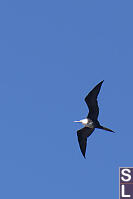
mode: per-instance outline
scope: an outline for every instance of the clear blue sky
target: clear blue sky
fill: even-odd
[[[132,127],[133,119],[133,27],[133,0],[115,0],[109,1],[101,0],[89,1],[69,0],[65,1],[57,0],[44,1],[26,0],[21,1],[13,0],[2,0],[0,3],[0,198],[3,199],[56,199],[75,199],[87,198],[95,199],[99,198],[106,199],[118,198],[118,166],[133,166],[132,146],[133,136],[133,131]],[[88,110],[83,98],[97,83],[104,79],[104,81],[99,97],[99,103],[100,109],[99,120],[101,124],[113,129],[118,133],[114,134],[100,130],[96,130],[88,140],[87,150],[86,154],[87,160],[84,159],[80,151],[77,139],[76,131],[83,126],[73,123],[73,121],[86,117]]]

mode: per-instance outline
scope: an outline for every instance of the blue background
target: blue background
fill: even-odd
[[[10,1],[6,0],[1,0],[0,3],[0,199],[37,199],[51,199],[55,198],[60,199],[72,199],[91,198],[95,199],[99,198],[106,199],[118,198],[118,166],[133,166],[132,146],[133,140],[132,120],[133,114],[133,26],[133,1],[129,0],[114,0],[110,1],[100,0],[91,1],[69,0],[65,1],[57,0],[42,1],[28,0],[19,1],[15,0]],[[87,106],[84,102],[84,98],[93,87],[103,79],[105,80],[103,84],[99,97],[99,103],[100,109],[99,120],[101,124],[115,130],[116,134],[96,129],[88,141],[86,156],[86,161],[83,157],[79,148],[76,132],[83,125],[73,123],[73,121],[85,118],[88,112]]]

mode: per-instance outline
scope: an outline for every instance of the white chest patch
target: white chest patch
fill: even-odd
[[[83,119],[82,122],[83,125],[87,125],[88,123],[88,119],[86,118],[87,119]]]
[[[86,126],[86,127],[93,128],[94,128],[93,121],[87,118],[82,120],[82,124]]]

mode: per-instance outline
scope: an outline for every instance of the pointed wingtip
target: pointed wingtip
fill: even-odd
[[[112,130],[112,133],[116,133],[116,132]]]
[[[109,132],[115,133],[117,132],[111,131]]]
[[[103,80],[101,81],[100,81],[98,85],[103,85],[101,84],[105,81]]]
[[[84,155],[83,153],[83,157],[86,159],[85,153]]]

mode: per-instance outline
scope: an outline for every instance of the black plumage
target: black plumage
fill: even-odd
[[[98,85],[94,87],[92,91],[90,91],[90,93],[85,97],[85,101],[89,109],[89,113],[87,117],[88,118],[92,119],[93,120],[97,120],[99,112],[98,102],[97,101],[97,97],[99,93],[101,86],[103,82],[102,80]]]
[[[101,126],[98,120],[99,110],[98,104],[97,97],[101,88],[103,81],[102,81],[94,87],[85,98],[85,101],[89,109],[89,114],[88,112],[87,121],[89,121],[85,124],[82,122],[83,120],[78,121],[82,123],[86,126],[85,127],[77,131],[78,140],[80,148],[81,151],[84,157],[85,157],[87,142],[87,137],[88,137],[92,134],[96,127],[97,128],[105,130],[112,132],[115,132],[105,127]]]
[[[86,147],[87,145],[87,137],[89,137],[92,133],[94,130],[94,128],[85,127],[77,131],[78,140],[80,147],[82,153],[85,158]]]

